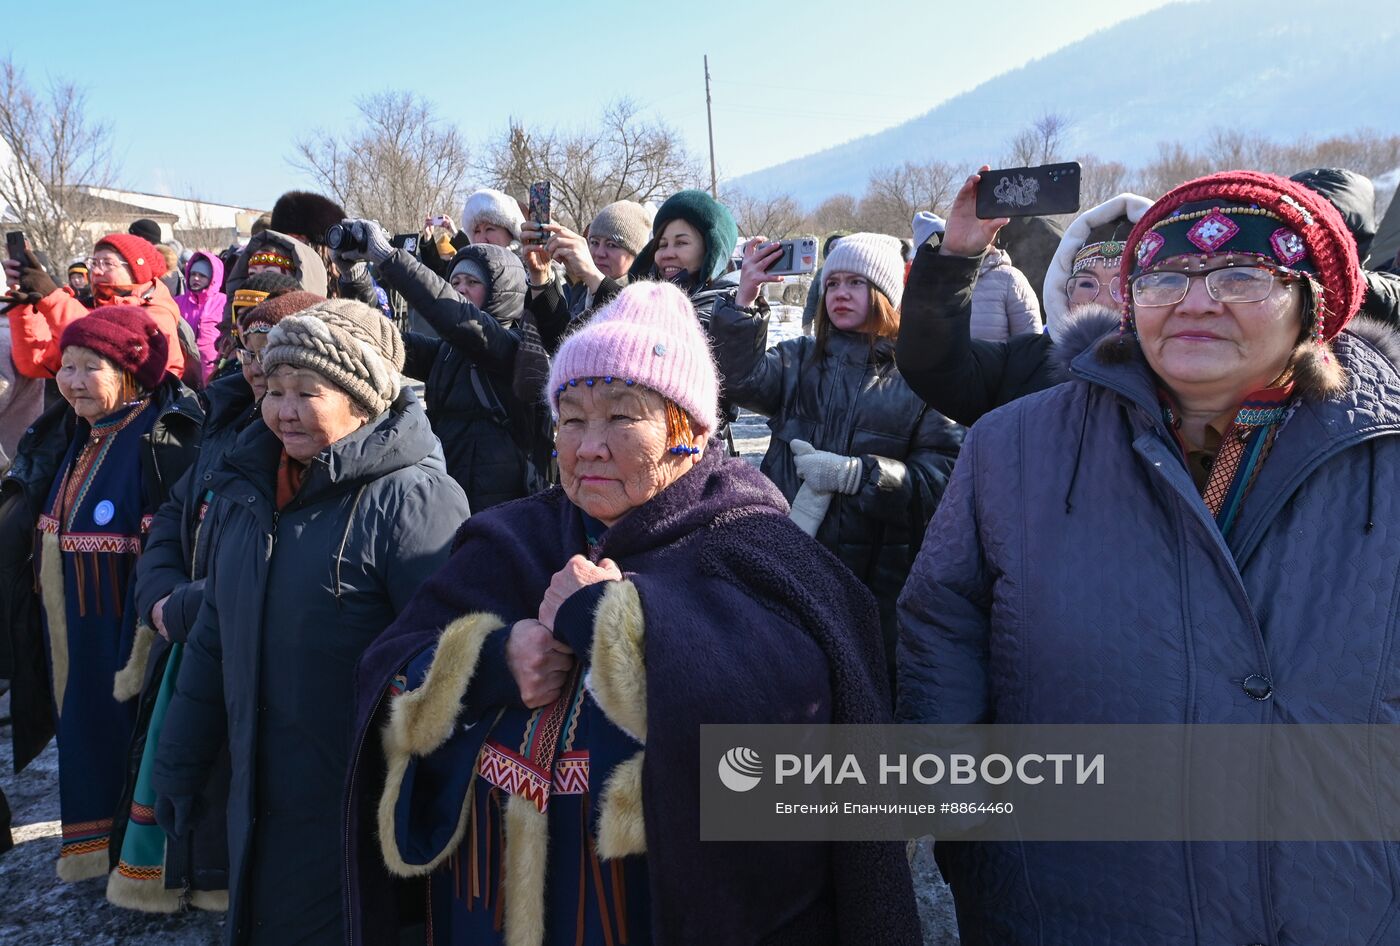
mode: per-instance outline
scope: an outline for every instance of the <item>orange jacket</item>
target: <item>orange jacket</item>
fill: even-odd
[[[60,287],[35,304],[12,307],[9,311],[13,361],[20,375],[33,378],[54,378],[61,363],[60,339],[66,326],[90,311],[77,299],[69,287]],[[183,376],[184,354],[178,331],[179,310],[168,290],[159,279],[154,279],[137,294],[115,297],[100,303],[110,305],[134,305],[144,307],[166,337],[168,344],[167,372],[177,378]]]

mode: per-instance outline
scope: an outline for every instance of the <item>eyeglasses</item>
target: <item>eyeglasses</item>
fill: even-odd
[[[1080,273],[1070,278],[1065,285],[1066,296],[1071,305],[1079,305],[1091,302],[1098,298],[1102,290],[1102,284],[1098,278],[1089,273]],[[1119,277],[1115,276],[1108,283],[1109,294],[1114,301],[1122,302]]]
[[[1175,271],[1159,271],[1138,275],[1131,280],[1132,299],[1136,306],[1157,307],[1173,305],[1182,301],[1188,293],[1192,279],[1203,278],[1211,299],[1223,303],[1249,303],[1262,301],[1271,294],[1276,281],[1286,283],[1295,281],[1298,277],[1257,266],[1235,266],[1217,269],[1206,273],[1190,273]]]
[[[236,355],[240,363],[245,365],[250,364],[261,364],[261,354],[241,345],[235,348]]]
[[[104,257],[88,257],[85,261],[90,271],[100,272],[103,271],[115,271],[126,267],[127,265],[123,260]]]

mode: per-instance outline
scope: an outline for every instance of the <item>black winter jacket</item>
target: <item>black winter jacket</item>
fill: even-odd
[[[825,353],[817,355],[815,338],[804,336],[767,348],[767,314],[752,315],[732,306],[732,297],[716,305],[710,324],[716,360],[731,399],[740,406],[767,416],[773,437],[760,467],[791,503],[800,487],[790,445],[793,439],[806,440],[818,449],[862,459],[863,475],[855,495],[834,495],[816,537],[871,589],[879,605],[891,670],[895,628],[895,603],[959,453],[964,429],[925,405],[903,380],[894,362],[892,341],[836,331],[829,334]]]
[[[895,349],[899,370],[907,384],[932,408],[965,425],[973,425],[983,414],[1023,396],[1067,380],[1059,366],[1048,357],[1054,342],[1047,333],[1017,335],[1001,343],[972,338],[970,327],[973,289],[982,258],[941,255],[936,247],[927,244],[919,249],[906,284],[901,310],[901,329]]]
[[[448,472],[462,486],[474,512],[529,494],[535,478],[527,455],[533,434],[527,412],[512,392],[511,377],[520,343],[519,319],[524,307],[525,272],[518,258],[507,249],[480,243],[460,250],[451,266],[463,258],[473,258],[490,276],[484,312],[462,297],[456,290],[404,250],[396,250],[380,265],[380,273],[439,334],[439,338],[405,332],[405,374],[424,381],[428,418],[443,444]]]
[[[422,582],[446,560],[451,537],[469,513],[460,487],[447,476],[440,446],[418,401],[405,388],[389,410],[313,458],[297,496],[281,511],[276,506],[276,476],[282,445],[260,420],[245,430],[208,482],[213,497],[202,527],[217,532],[199,617],[187,643],[175,694],[161,738],[152,777],[161,809],[191,810],[210,763],[226,736],[234,767],[227,808],[231,943],[343,942],[341,890],[342,791],[349,764],[354,668],[361,651],[393,620]]]

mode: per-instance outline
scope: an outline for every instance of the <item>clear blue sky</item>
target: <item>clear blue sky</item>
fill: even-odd
[[[586,122],[610,100],[627,96],[677,129],[702,159],[707,150],[702,55],[709,53],[720,177],[736,176],[900,123],[989,78],[1129,17],[1163,5],[1168,0],[1124,0],[1092,7],[1068,0],[1003,0],[996,4],[932,0],[823,0],[683,5],[593,2],[339,3],[247,0],[232,4],[126,4],[112,0],[53,3],[0,0],[0,55],[12,56],[36,85],[61,76],[87,88],[92,115],[113,124],[122,187],[267,208],[281,191],[310,183],[287,163],[295,140],[316,127],[338,132],[351,126],[356,97],[386,89],[408,89],[426,97],[475,144],[517,117],[528,124],[568,126]]]

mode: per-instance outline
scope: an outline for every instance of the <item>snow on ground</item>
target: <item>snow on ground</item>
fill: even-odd
[[[59,826],[57,751],[53,744],[18,776],[13,775],[9,726],[0,726],[0,783],[14,811],[16,847],[0,857],[0,946],[63,946],[80,942],[88,946],[209,946],[223,942],[223,915],[197,911],[170,916],[137,913],[112,906],[104,899],[105,880],[92,880],[73,885],[59,883],[55,871]],[[912,847],[911,867],[927,946],[956,946],[958,940],[950,893],[938,873],[927,838]],[[765,417],[745,411],[733,426],[736,446],[743,458],[757,466],[768,446],[770,432]],[[801,308],[776,305],[770,325],[769,346],[801,335]],[[8,696],[0,699],[0,717],[8,716]]]
[[[67,946],[81,942],[85,946],[215,946],[223,941],[223,915],[196,911],[175,915],[146,914],[115,907],[105,900],[105,878],[65,885],[58,880],[55,868],[59,847],[59,795],[57,750],[54,742],[18,776],[13,774],[10,726],[0,724],[0,784],[12,808],[16,847],[0,856],[0,944],[22,946]],[[9,716],[9,697],[0,697],[0,718]]]

